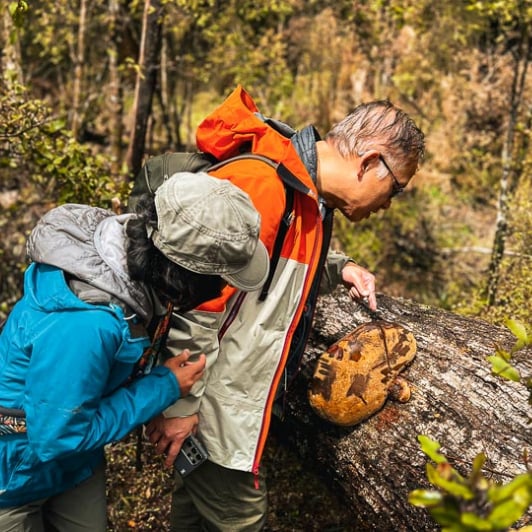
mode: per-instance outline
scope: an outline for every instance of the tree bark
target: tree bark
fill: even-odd
[[[394,403],[389,399],[381,410],[366,421],[351,428],[340,428],[321,420],[310,408],[307,398],[308,385],[317,359],[328,347],[360,324],[371,320],[370,312],[352,302],[343,291],[322,298],[317,308],[313,327],[300,372],[289,392],[283,422],[274,422],[274,430],[296,449],[308,465],[320,472],[342,492],[353,511],[353,531],[430,531],[439,529],[426,510],[413,507],[407,501],[410,490],[430,487],[425,474],[427,459],[420,449],[416,436],[423,434],[441,443],[442,451],[457,470],[468,476],[474,456],[483,451],[488,456],[484,470],[485,475],[506,483],[514,476],[526,470],[523,452],[532,450],[531,429],[527,423],[531,414],[526,387],[519,383],[509,382],[491,374],[490,366],[485,357],[494,353],[496,344],[509,350],[516,340],[508,330],[487,323],[407,301],[379,295],[379,319],[398,322],[414,334],[418,347],[417,356],[403,374],[412,385],[412,397],[407,404]],[[532,375],[532,358],[529,350],[516,357],[514,364],[524,377]],[[524,521],[532,521],[530,512]]]
[[[79,23],[77,38],[77,50],[74,59],[74,81],[72,99],[72,105],[70,121],[72,134],[74,138],[78,137],[79,132],[82,120],[81,103],[82,98],[84,70],[86,25],[87,25],[87,0],[81,0],[80,6]]]
[[[119,60],[122,32],[118,31],[120,5],[118,0],[109,0],[109,6],[108,10],[109,20],[109,31],[110,35],[108,52],[109,62],[109,90],[110,138],[112,165],[112,170],[115,175],[119,175],[119,170],[122,163],[122,156],[123,114],[122,82],[119,70]]]

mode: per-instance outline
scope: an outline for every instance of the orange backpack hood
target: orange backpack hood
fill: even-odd
[[[308,188],[310,197],[318,198],[317,190],[303,163],[299,157],[290,140],[264,122],[256,115],[259,111],[254,101],[239,84],[226,100],[199,124],[196,134],[196,143],[199,150],[210,154],[219,160],[224,160],[245,152],[249,152],[267,157],[272,160],[280,162]]]

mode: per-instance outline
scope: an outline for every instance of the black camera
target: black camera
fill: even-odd
[[[207,460],[208,454],[206,450],[201,443],[195,436],[191,434],[184,441],[174,463],[174,467],[181,476],[185,477]]]

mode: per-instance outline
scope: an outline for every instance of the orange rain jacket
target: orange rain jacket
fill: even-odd
[[[260,154],[281,162],[299,181],[298,191],[294,194],[293,214],[268,296],[263,302],[259,300],[259,292],[244,293],[228,286],[220,297],[184,315],[175,315],[167,346],[172,354],[176,354],[186,347],[197,353],[206,352],[208,362],[205,378],[193,388],[192,393],[165,411],[166,417],[184,416],[200,412],[199,434],[213,462],[229,468],[257,473],[269,428],[274,398],[284,370],[294,332],[302,315],[312,283],[316,275],[323,242],[323,231],[316,187],[290,140],[265,123],[255,114],[258,110],[250,96],[239,86],[223,104],[201,123],[197,132],[197,148],[222,160],[244,151]],[[247,192],[261,216],[261,238],[271,255],[274,242],[285,208],[285,194],[283,185],[274,168],[258,160],[245,159],[229,163],[211,174],[217,177],[227,179]]]

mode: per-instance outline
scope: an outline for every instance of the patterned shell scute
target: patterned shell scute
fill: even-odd
[[[411,333],[398,324],[384,321],[376,321],[361,325],[338,341],[319,357],[309,389],[309,400],[312,407],[319,416],[337,425],[351,426],[361,422],[382,408],[398,374],[412,361],[416,353],[416,341]]]

